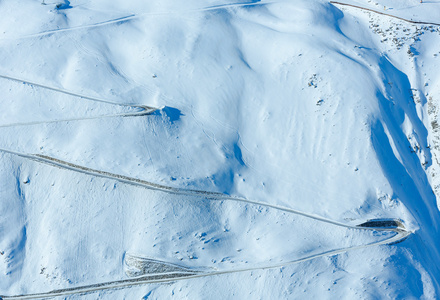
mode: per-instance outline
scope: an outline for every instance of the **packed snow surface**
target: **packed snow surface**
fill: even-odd
[[[440,0],[423,1],[349,0],[332,3],[322,0],[228,2],[223,0],[155,1],[126,0],[64,1],[17,0],[0,2],[0,296],[6,299],[36,299],[47,297],[78,299],[145,299],[149,298],[234,299],[330,298],[335,299],[419,298],[434,299],[440,297],[440,115]]]

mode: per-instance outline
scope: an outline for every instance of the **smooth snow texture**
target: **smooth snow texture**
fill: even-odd
[[[439,257],[438,162],[437,104],[440,99],[438,68],[440,35],[438,27],[415,25],[386,16],[321,1],[259,1],[253,2],[197,1],[73,1],[57,8],[56,3],[25,0],[0,3],[0,76],[0,133],[0,148],[24,154],[41,154],[95,169],[182,189],[206,190],[289,208],[353,226],[375,218],[401,219],[414,234],[398,245],[366,248],[274,269],[243,272],[74,296],[81,299],[156,298],[300,298],[434,298],[439,296]],[[365,245],[382,238],[369,231],[341,229],[322,222],[253,205],[166,194],[47,165],[2,152],[0,199],[0,295],[35,293],[126,278],[122,258],[128,253],[181,265],[187,268],[231,270],[247,265],[255,267],[291,260],[310,254],[357,245]],[[382,10],[403,17],[434,22],[440,1],[424,3],[405,1],[396,4],[351,0],[346,3]],[[138,112],[138,105],[159,108],[150,115],[125,117],[114,115]],[[89,101],[80,95],[108,102]],[[24,84],[6,77],[24,80]]]

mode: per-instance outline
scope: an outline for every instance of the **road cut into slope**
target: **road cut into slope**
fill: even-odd
[[[343,226],[349,228],[359,228],[359,226],[351,226],[315,215],[306,213],[293,209],[267,203],[255,201],[247,199],[216,192],[198,190],[177,188],[159,184],[139,179],[90,168],[68,162],[49,156],[37,154],[29,154],[21,153],[4,149],[0,149],[0,151],[18,156],[60,168],[81,173],[104,178],[111,179],[128,184],[139,186],[149,189],[167,193],[201,197],[211,200],[229,200],[264,206],[295,214],[301,215],[309,218],[339,226]]]
[[[298,215],[303,219],[325,227],[337,229],[348,229],[353,236],[371,233],[370,238],[346,246],[336,247],[322,251],[306,252],[294,255],[295,259],[287,260],[282,259],[274,260],[264,260],[246,267],[242,265],[235,267],[227,266],[222,269],[215,269],[211,267],[199,268],[201,267],[182,266],[154,259],[144,259],[138,256],[128,256],[128,265],[137,267],[138,272],[132,272],[130,276],[137,276],[134,278],[124,279],[55,290],[47,292],[20,295],[2,296],[2,299],[35,299],[76,294],[82,294],[111,289],[117,289],[146,284],[161,283],[234,273],[265,269],[278,268],[307,261],[321,257],[330,256],[354,250],[389,244],[395,244],[407,238],[412,233],[404,228],[404,224],[399,220],[369,220],[356,226],[348,225],[314,215],[302,212],[286,207],[277,206],[261,202],[235,197],[229,195],[198,190],[181,189],[169,186],[154,183],[121,175],[77,165],[48,156],[25,154],[4,150],[0,150],[8,155],[14,156],[43,165],[50,169],[59,169],[65,172],[74,172],[79,175],[83,173],[87,177],[92,177],[115,181],[156,192],[174,195],[200,198],[201,204],[205,201],[217,203],[242,203],[254,207],[258,207],[257,214],[263,209],[282,212],[288,215]],[[303,231],[300,226],[310,226],[301,222],[290,225],[295,230]],[[340,245],[346,243],[341,240]],[[283,239],[288,238],[283,234]],[[178,197],[175,201],[180,201]]]
[[[225,271],[215,271],[202,273],[197,271],[193,272],[189,271],[185,272],[172,272],[161,274],[154,274],[128,279],[101,283],[57,290],[41,293],[21,295],[5,296],[0,296],[2,300],[15,299],[38,299],[61,296],[67,296],[77,294],[84,294],[102,291],[104,290],[124,288],[140,285],[150,284],[165,283],[211,276],[220,276],[220,275],[264,269],[278,268],[290,265],[304,262],[321,257],[337,255],[349,251],[368,248],[370,247],[390,244],[394,244],[406,239],[412,233],[400,228],[391,228],[385,229],[382,227],[378,228],[370,227],[359,227],[359,229],[366,230],[384,230],[396,233],[393,237],[374,243],[353,247],[337,249],[291,261],[278,264],[247,268]]]
[[[41,88],[63,94],[95,102],[109,104],[118,107],[127,109],[131,109],[131,111],[123,112],[114,114],[110,114],[86,117],[68,118],[63,118],[52,120],[37,121],[21,122],[5,124],[0,124],[0,127],[9,127],[42,124],[73,121],[88,120],[99,119],[103,118],[124,117],[135,117],[144,116],[152,113],[157,110],[156,108],[144,105],[130,104],[119,103],[105,99],[94,97],[89,96],[82,94],[70,91],[65,89],[53,87],[39,83],[34,82],[27,80],[0,74],[0,78],[33,86]]]
[[[359,9],[366,11],[369,11],[378,14],[387,16],[404,21],[409,23],[416,24],[425,25],[429,25],[440,26],[440,23],[429,22],[421,21],[416,21],[400,17],[392,14],[386,13],[372,9],[352,4],[335,1],[330,1],[331,4],[334,4],[338,5],[351,7]]]
[[[122,23],[141,18],[144,18],[150,16],[155,16],[175,14],[184,13],[191,13],[208,11],[224,9],[236,7],[258,6],[262,6],[274,3],[276,2],[236,2],[238,3],[224,4],[204,7],[184,10],[176,11],[159,12],[147,13],[131,14],[113,19],[108,20],[86,25],[82,25],[74,27],[64,28],[60,28],[27,35],[22,36],[15,38],[6,38],[7,40],[22,39],[32,38],[45,36],[55,34],[78,30],[95,28],[109,25]]]
[[[193,189],[180,188],[161,183],[155,179],[148,181],[136,177],[126,170],[118,169],[111,172],[103,170],[99,167],[92,168],[87,166],[87,163],[73,163],[66,161],[73,158],[66,158],[60,154],[64,160],[57,158],[55,154],[46,155],[34,154],[38,151],[23,150],[17,151],[5,149],[0,149],[0,151],[19,157],[30,162],[29,164],[43,164],[47,168],[59,169],[64,178],[70,178],[70,174],[76,178],[85,178],[91,181],[97,181],[104,186],[116,186],[116,182],[123,183],[119,186],[122,190],[129,189],[137,189],[149,194],[144,197],[134,198],[128,193],[121,196],[120,208],[134,199],[149,202],[152,195],[171,195],[173,200],[179,202],[184,197],[193,197],[199,199],[197,203],[231,203],[235,205],[242,204],[246,208],[250,206],[283,212],[289,215],[301,216],[313,224],[319,224],[323,227],[349,229],[354,237],[361,236],[369,232],[376,240],[363,240],[359,238],[358,243],[347,246],[343,238],[333,248],[322,250],[317,243],[314,253],[298,253],[299,258],[274,261],[270,259],[264,259],[258,264],[240,265],[221,269],[197,263],[197,258],[190,260],[194,265],[184,261],[183,265],[178,265],[175,260],[169,259],[169,253],[165,251],[155,256],[146,251],[139,251],[135,259],[125,261],[130,268],[136,266],[125,273],[130,278],[121,280],[123,272],[117,273],[112,278],[95,277],[94,281],[74,282],[66,287],[62,284],[42,285],[41,290],[35,285],[24,290],[9,290],[10,296],[0,296],[3,299],[33,299],[91,293],[112,289],[120,289],[138,285],[164,283],[243,272],[250,272],[256,270],[279,268],[312,260],[317,258],[331,256],[350,251],[378,246],[398,243],[409,237],[413,231],[406,229],[402,221],[385,219],[359,220],[359,226],[349,225],[313,214],[293,209],[287,206],[282,206],[254,200],[249,194],[249,198],[232,196],[234,193],[223,193]],[[25,125],[32,125],[68,121],[75,121],[113,117],[136,117],[149,114],[155,110],[153,107],[138,105],[122,104],[104,99],[92,97],[43,84],[4,75],[0,75],[4,79],[27,84],[82,99],[135,109],[135,112],[108,114],[91,117],[70,118],[32,122],[18,122],[4,125],[0,125],[0,127],[11,127]],[[148,14],[132,14],[125,17],[83,26],[57,29],[23,37],[37,37],[75,30],[95,28],[111,24],[119,24]],[[263,5],[268,3],[236,3],[203,8],[189,11],[199,11],[220,9],[239,6]],[[88,223],[88,214],[84,212],[84,218],[75,223],[78,227],[78,232],[84,233],[85,241],[88,237],[79,223]],[[42,205],[46,205],[38,192],[34,198],[29,191],[30,198],[36,199]],[[30,185],[28,181],[24,181],[21,188],[25,190],[33,184],[33,178]],[[244,165],[241,153],[235,157]],[[286,223],[291,226],[292,231],[299,230],[294,224]],[[103,190],[102,199],[96,198],[100,201],[107,197]],[[31,267],[27,267],[26,272],[31,274]],[[101,191],[97,184],[93,190]],[[95,158],[102,158],[102,157],[95,152]],[[55,223],[61,219],[46,221]],[[26,277],[22,277],[21,282],[26,282]],[[72,202],[82,200],[80,196]],[[189,231],[183,231],[185,235],[190,235]],[[80,267],[77,274],[83,274]],[[320,235],[318,231],[311,235]],[[107,265],[103,262],[99,261],[100,265]],[[97,200],[90,197],[90,202]],[[329,234],[330,239],[337,239]],[[44,210],[38,206],[37,211]],[[152,215],[157,211],[150,210]],[[336,4],[345,5],[342,3],[332,2]],[[47,185],[41,184],[42,189]],[[72,179],[72,186],[76,181]],[[87,191],[78,187],[78,190]],[[33,220],[36,224],[39,219]],[[374,234],[381,233],[379,237]],[[201,186],[194,185],[197,189]],[[332,228],[327,231],[332,233]],[[140,231],[146,231],[142,227]],[[145,242],[141,237],[140,241]],[[190,130],[188,134],[193,134]],[[103,204],[103,209],[107,208]],[[140,204],[139,209],[143,209]],[[85,210],[89,209],[85,205]],[[404,215],[396,214],[400,217]],[[294,244],[291,249],[295,249]],[[125,259],[130,256],[125,255]],[[241,256],[246,258],[246,254]]]

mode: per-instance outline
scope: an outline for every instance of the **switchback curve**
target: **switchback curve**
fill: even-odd
[[[394,233],[391,237],[369,244],[336,249],[313,255],[294,260],[276,264],[269,264],[262,266],[221,271],[202,272],[194,271],[150,275],[134,278],[69,288],[34,294],[7,296],[0,296],[0,298],[5,300],[10,299],[38,299],[59,296],[66,296],[74,294],[82,294],[111,289],[124,288],[139,285],[171,282],[190,279],[257,270],[277,268],[310,260],[320,257],[335,255],[349,251],[383,245],[399,243],[407,238],[412,232],[407,230],[400,220],[371,220],[356,226],[345,224],[314,215],[302,212],[289,208],[232,196],[220,193],[197,190],[186,189],[182,189],[154,183],[139,179],[90,168],[74,164],[51,157],[37,154],[28,154],[20,153],[4,149],[0,149],[2,152],[14,155],[41,163],[68,170],[85,174],[91,176],[105,178],[165,193],[196,196],[197,197],[202,197],[209,201],[221,200],[226,201],[235,201],[257,205],[299,215],[330,224],[351,229],[374,231],[378,231]]]
[[[0,296],[0,300],[20,300],[41,299],[59,296],[67,296],[75,294],[83,294],[96,292],[106,290],[131,287],[140,285],[164,283],[214,276],[259,270],[272,269],[305,262],[320,257],[336,255],[349,251],[368,248],[370,247],[397,243],[407,238],[411,232],[398,228],[393,228],[388,230],[396,233],[396,235],[388,239],[374,243],[365,245],[339,249],[329,251],[295,260],[282,263],[251,268],[247,268],[224,271],[217,271],[201,273],[174,273],[151,275],[128,279],[108,282],[57,290],[41,293],[21,295],[7,296]],[[372,230],[385,230],[382,228],[368,228],[359,227],[359,229]]]
[[[394,227],[388,227],[376,221],[362,223],[358,226],[354,226],[345,224],[314,215],[302,212],[289,208],[232,196],[220,193],[197,190],[183,189],[158,184],[139,179],[85,167],[44,155],[20,153],[5,149],[0,149],[0,151],[56,167],[93,176],[105,178],[162,192],[169,193],[202,197],[210,201],[214,200],[235,201],[258,205],[307,217],[319,221],[347,228],[374,231],[386,231],[395,234],[391,237],[377,242],[364,245],[336,249],[299,259],[277,264],[270,264],[263,266],[223,271],[201,272],[179,272],[164,274],[158,274],[123,280],[114,281],[51,291],[44,293],[9,296],[0,296],[0,299],[36,299],[59,296],[88,293],[109,289],[123,288],[142,284],[173,282],[179,280],[189,279],[255,270],[277,268],[310,260],[315,258],[334,255],[353,250],[388,244],[397,243],[407,238],[412,232],[407,230],[401,225]],[[0,75],[1,78],[19,82],[23,82],[43,88],[93,101],[128,107],[138,108],[139,110],[133,113],[109,115],[101,117],[135,116],[145,115],[155,111],[153,107],[117,103],[103,99],[91,97],[73,92],[4,75]],[[88,27],[102,26],[140,17],[143,15],[131,15],[126,17],[92,25]],[[243,6],[256,5],[256,3],[244,3],[205,8],[204,10],[216,9],[234,6]],[[33,123],[18,123],[1,126],[6,127],[44,123],[48,122],[35,122]],[[440,25],[440,24],[417,22],[395,17],[416,24],[427,24]],[[58,120],[49,122],[56,122],[74,120],[83,120],[91,118],[78,118],[74,119]],[[368,10],[364,8],[338,2],[331,1],[332,4],[346,5]],[[40,33],[32,36],[48,35],[57,31]],[[84,28],[88,28],[84,26],[68,29],[64,31]],[[376,13],[396,17],[387,14],[371,10]]]
[[[110,100],[94,97],[89,96],[75,92],[60,88],[58,88],[43,84],[34,82],[24,79],[9,76],[0,74],[0,79],[3,79],[13,81],[30,85],[68,95],[91,101],[103,103],[126,108],[130,108],[135,109],[135,111],[123,113],[89,117],[71,118],[59,119],[48,121],[20,122],[2,125],[0,125],[0,128],[5,127],[23,126],[30,125],[42,124],[51,123],[72,121],[87,120],[104,118],[119,117],[134,117],[147,115],[152,113],[157,110],[156,108],[144,105],[133,104],[119,103]]]

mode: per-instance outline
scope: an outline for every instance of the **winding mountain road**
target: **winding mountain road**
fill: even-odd
[[[35,293],[19,295],[2,295],[0,299],[38,299],[51,297],[90,293],[104,290],[131,287],[136,285],[165,283],[183,280],[189,280],[204,277],[266,269],[277,268],[310,260],[321,257],[335,255],[349,251],[401,242],[413,233],[406,229],[400,221],[374,220],[355,226],[338,222],[315,215],[303,212],[290,208],[233,196],[221,193],[198,190],[178,188],[155,183],[140,179],[74,164],[54,157],[38,154],[22,153],[7,149],[0,149],[0,151],[40,163],[90,176],[99,177],[152,190],[163,193],[200,197],[209,201],[234,201],[256,205],[306,217],[317,221],[355,230],[364,231],[388,232],[392,235],[368,244],[335,249],[289,261],[248,268],[240,268],[221,271],[188,271],[152,274],[134,278],[105,282],[50,291],[42,293]],[[6,75],[0,75],[1,79],[20,82],[91,101],[95,101],[128,108],[134,108],[136,111],[130,112],[92,117],[76,118],[34,122],[25,122],[2,125],[0,127],[10,127],[68,121],[78,121],[90,119],[118,117],[138,117],[150,114],[157,109],[149,106],[130,104],[123,104],[70,91]],[[103,26],[139,18],[148,14],[137,15],[133,14],[127,16],[99,23],[69,28],[53,30],[26,36],[20,38],[36,37],[73,30]],[[189,10],[185,12],[191,12],[241,6],[262,5],[268,4],[268,2],[261,3],[239,3],[207,7],[202,9]],[[346,5],[372,11],[372,10],[338,2],[331,1],[331,4]],[[411,21],[396,17],[405,21],[417,24],[422,24],[421,22]],[[373,11],[385,15],[389,14]],[[432,23],[422,23],[427,24],[440,25]]]
[[[156,283],[162,283],[211,276],[256,270],[276,268],[303,262],[320,257],[334,255],[353,250],[361,249],[376,246],[397,243],[407,238],[412,232],[406,230],[401,222],[392,220],[390,221],[383,220],[366,222],[356,226],[345,224],[289,208],[232,196],[220,193],[197,190],[183,189],[162,185],[139,179],[90,168],[74,164],[51,157],[47,156],[20,153],[4,149],[0,149],[0,151],[10,154],[15,155],[41,163],[91,176],[99,177],[117,181],[124,183],[165,193],[196,196],[204,198],[209,201],[221,200],[224,201],[237,201],[269,208],[303,216],[308,218],[338,226],[357,230],[378,231],[393,233],[392,236],[376,242],[368,244],[337,249],[314,255],[304,257],[299,259],[276,264],[269,264],[262,266],[223,271],[201,272],[178,272],[163,274],[157,274],[128,279],[95,284],[51,291],[44,293],[22,295],[6,296],[1,296],[2,299],[37,299],[58,296],[65,296],[75,294],[89,293],[109,289],[122,288],[137,285]]]
[[[0,296],[0,299],[7,300],[12,300],[39,299],[60,296],[67,296],[75,294],[83,294],[96,292],[105,290],[132,287],[138,285],[164,283],[186,280],[211,276],[216,276],[241,272],[278,268],[293,264],[305,262],[316,258],[335,255],[349,251],[367,248],[377,246],[397,243],[407,238],[412,233],[401,228],[371,228],[357,227],[361,230],[384,230],[397,233],[396,235],[390,238],[370,244],[332,250],[320,254],[308,256],[300,259],[285,262],[277,264],[269,264],[262,267],[246,268],[224,271],[217,271],[202,273],[188,273],[184,272],[180,273],[157,274],[122,280],[101,283],[51,291],[42,293],[8,296]]]

